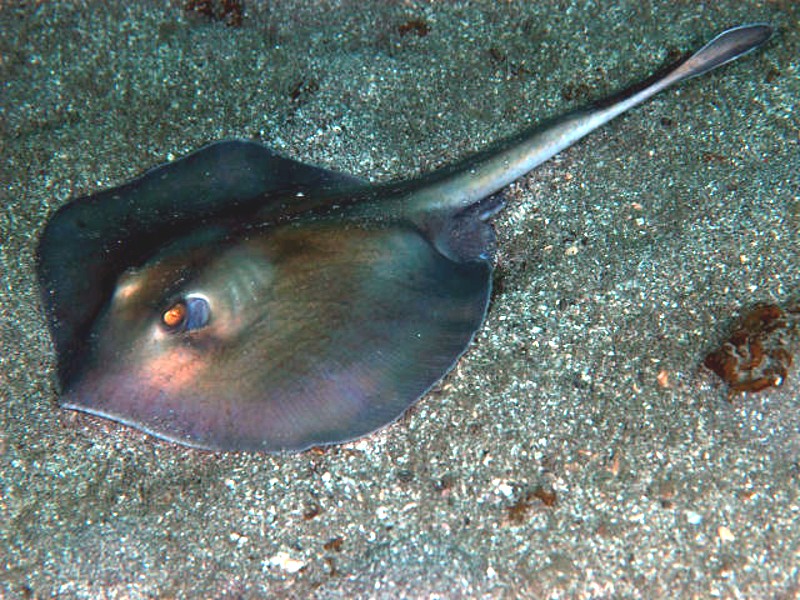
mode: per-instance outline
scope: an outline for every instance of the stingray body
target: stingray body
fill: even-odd
[[[757,24],[730,29],[664,73],[611,98],[529,130],[459,164],[414,180],[379,185],[284,158],[256,143],[233,140],[212,144],[182,159],[154,169],[125,185],[72,201],[52,217],[39,242],[38,265],[43,301],[57,352],[61,406],[112,418],[168,440],[207,449],[289,451],[355,439],[393,421],[454,366],[483,321],[490,293],[494,235],[488,218],[502,207],[496,192],[589,132],[671,84],[711,70],[761,45],[772,35],[770,26]]]

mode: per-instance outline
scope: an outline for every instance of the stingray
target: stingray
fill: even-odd
[[[61,406],[119,421],[161,438],[202,449],[294,451],[356,439],[391,423],[447,373],[466,350],[485,317],[491,289],[495,235],[489,219],[503,206],[502,189],[606,122],[674,83],[708,72],[758,47],[771,37],[772,27],[755,23],[725,31],[694,54],[619,94],[529,129],[459,163],[412,180],[377,184],[280,156],[259,143],[235,140],[212,143],[181,159],[152,169],[126,184],[71,201],[50,218],[38,245],[38,279],[56,353]]]

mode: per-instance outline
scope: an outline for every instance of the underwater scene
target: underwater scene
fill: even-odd
[[[129,3],[19,2],[0,5],[3,147],[0,229],[0,596],[12,598],[223,598],[788,597],[797,593],[800,495],[800,134],[800,7],[795,3],[412,2],[176,0]]]

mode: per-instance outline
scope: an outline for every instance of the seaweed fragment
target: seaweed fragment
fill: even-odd
[[[793,357],[789,350],[790,338],[796,334],[798,321],[800,317],[800,305],[785,309],[773,304],[759,304],[740,318],[732,332],[717,349],[706,355],[703,364],[721,378],[728,385],[728,400],[740,393],[754,393],[781,386],[787,378],[789,369],[793,363]]]
[[[430,26],[423,18],[412,18],[401,24],[396,28],[401,37],[411,33],[415,34],[419,37],[425,37],[430,31]]]
[[[242,25],[244,9],[244,3],[240,0],[186,0],[183,7],[184,11],[187,15],[198,15],[205,18],[210,21],[214,21],[221,22],[230,27],[239,27]]]
[[[557,501],[557,497],[555,491],[539,486],[533,490],[526,493],[519,498],[511,505],[506,507],[508,522],[512,524],[519,525],[527,521],[529,513],[534,506],[538,504],[543,507],[550,508],[554,507]]]

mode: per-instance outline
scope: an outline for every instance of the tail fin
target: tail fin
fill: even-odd
[[[407,204],[410,211],[423,212],[434,210],[461,210],[495,193],[597,128],[675,83],[703,74],[751,52],[767,41],[773,35],[773,28],[767,24],[759,23],[739,26],[723,32],[689,57],[641,82],[587,107],[528,129],[448,168],[418,180]]]
[[[760,23],[735,27],[725,31],[717,36],[688,58],[681,62],[674,72],[679,75],[678,81],[701,75],[751,52],[770,39],[774,32],[773,27],[767,24]]]

